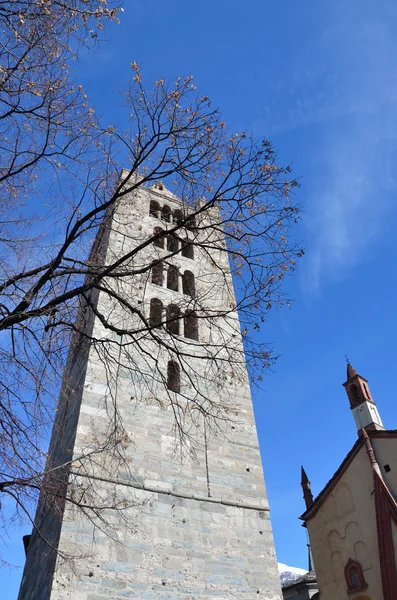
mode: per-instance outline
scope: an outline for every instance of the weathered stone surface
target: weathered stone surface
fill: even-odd
[[[114,458],[103,452],[90,471],[95,492],[103,499],[124,498],[127,507],[121,514],[110,511],[103,513],[112,528],[112,536],[99,531],[80,513],[67,507],[63,519],[38,513],[46,534],[50,533],[62,552],[78,556],[73,562],[58,559],[53,577],[54,556],[36,539],[29,552],[19,600],[124,600],[128,598],[172,600],[230,600],[280,600],[281,594],[248,380],[244,363],[237,381],[231,365],[222,372],[226,381],[218,382],[216,369],[208,374],[199,359],[191,358],[191,366],[196,385],[215,402],[232,407],[237,416],[220,424],[218,429],[204,441],[202,423],[198,417],[189,424],[195,453],[180,453],[174,431],[174,415],[163,382],[155,380],[148,356],[156,356],[166,370],[167,356],[161,356],[151,340],[142,340],[146,354],[136,350],[134,376],[126,369],[119,369],[117,390],[112,392],[127,435],[121,442],[128,466],[113,463]],[[78,459],[91,440],[106,434],[108,421],[107,406],[108,383],[104,367],[93,348],[72,357],[65,375],[65,391],[61,397],[59,415],[67,402],[68,414],[65,439],[53,449],[60,461],[67,460],[70,447],[78,467]],[[156,223],[149,215],[149,203],[152,192],[143,189],[135,198],[126,198],[117,215],[117,228],[112,229],[107,246],[107,255],[117,255],[123,245],[146,239]],[[213,305],[234,301],[232,284],[225,256],[214,257],[225,262],[222,282],[214,280],[207,255],[200,256],[197,248],[194,260],[177,255],[173,260],[182,271],[187,268],[194,273],[198,290]],[[147,279],[136,277],[130,284],[129,296],[148,314],[150,298],[159,297],[165,305],[179,301],[180,293],[154,285]],[[232,312],[224,330],[229,329],[237,352],[243,354],[237,314]],[[175,198],[164,191],[165,198],[157,194],[156,199],[174,208],[180,206]],[[98,336],[111,336],[97,320],[90,324]],[[192,393],[188,381],[182,381],[180,404],[187,403],[182,396]],[[203,323],[200,327],[200,341],[205,342],[212,334]],[[99,297],[100,312],[106,313],[108,300]],[[150,247],[139,260],[150,260],[154,251]],[[127,230],[129,242],[122,236]]]

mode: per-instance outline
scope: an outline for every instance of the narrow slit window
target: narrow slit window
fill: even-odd
[[[162,209],[161,216],[162,214],[162,220],[169,223],[171,220],[171,213],[172,215],[171,209],[168,205],[164,205]]]
[[[168,251],[173,253],[177,253],[179,249],[179,245],[177,237],[174,235],[171,235],[167,236],[167,249]]]
[[[167,320],[166,323],[166,327],[168,332],[174,335],[179,335],[180,321],[180,310],[178,306],[174,305],[170,305],[167,307],[166,316]]]
[[[357,402],[358,401],[361,399],[360,396],[358,388],[356,384],[352,384],[350,387],[350,389],[351,395],[353,400]]]
[[[152,327],[158,327],[161,325],[162,319],[163,304],[160,300],[156,298],[152,298],[150,302],[150,313],[149,322]]]
[[[167,279],[167,288],[174,291],[178,291],[178,278],[179,274],[178,272],[178,268],[174,266],[169,266],[168,270]]]
[[[167,369],[167,386],[169,390],[179,393],[180,391],[180,367],[178,363],[174,361],[169,361]]]
[[[152,267],[152,283],[156,285],[162,286],[163,284],[163,265],[162,263],[158,263]]]
[[[160,206],[158,202],[153,200],[150,202],[149,215],[153,217],[158,218],[160,210]]]
[[[164,246],[164,235],[163,237],[159,237],[155,239],[154,239],[153,243],[155,247],[162,248],[163,250]],[[164,230],[161,228],[159,227],[155,227],[152,235],[157,236],[164,233]]]
[[[187,241],[186,240],[182,240],[182,256],[190,259],[194,259],[194,254],[193,245]]]
[[[198,322],[196,314],[193,312],[185,313],[184,320],[184,337],[190,339],[198,341],[199,337],[198,336]]]
[[[186,270],[183,275],[183,280],[182,278],[183,286],[183,293],[192,297],[193,299],[195,296],[195,283],[194,274],[190,271]]]

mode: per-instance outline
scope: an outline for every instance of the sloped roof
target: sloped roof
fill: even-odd
[[[350,363],[348,363],[347,366],[347,380],[348,380],[356,375],[358,375],[357,371],[354,369]]]
[[[359,437],[340,465],[338,469],[317,496],[314,500],[312,505],[300,517],[300,519],[306,521],[315,516],[318,511],[337,484],[361,448],[364,444],[364,440],[363,437]],[[389,430],[379,431],[373,430],[375,431],[367,431],[369,438],[397,438],[397,430]]]
[[[295,586],[298,587],[305,584],[317,584],[317,580],[315,571],[311,570],[302,576],[298,579],[292,582],[290,582],[282,586],[282,589],[291,588]]]

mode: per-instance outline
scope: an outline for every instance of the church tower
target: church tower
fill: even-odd
[[[321,600],[397,600],[397,430],[384,428],[369,388],[367,380],[356,372],[352,365],[347,365],[347,381],[343,384],[347,393],[358,431],[358,437],[340,464],[335,466],[334,473],[331,478],[324,475],[325,485],[315,498],[311,498],[307,478],[302,478],[306,509],[301,518],[308,531],[319,591]],[[328,447],[322,451],[329,453]]]
[[[176,234],[170,233],[174,224],[188,218],[190,209],[160,183],[150,188],[141,187],[121,199],[113,215],[108,215],[95,242],[92,257],[106,264],[135,247],[141,248],[128,265],[134,275],[117,283],[125,297],[125,310],[112,305],[111,297],[100,292],[89,299],[88,305],[79,316],[94,339],[108,342],[86,344],[84,336],[71,344],[49,452],[50,471],[64,473],[67,488],[74,490],[70,502],[47,501],[42,490],[18,600],[146,600],[281,599],[281,592],[241,334],[228,259],[220,229],[216,227],[217,244],[208,235],[208,221],[218,217],[215,209],[199,215]],[[146,328],[135,327],[133,338],[125,333],[135,323],[146,322]],[[212,320],[205,317],[217,311],[225,316]]]
[[[363,427],[367,430],[385,430],[376,405],[369,390],[368,381],[357,373],[350,363],[347,364],[347,380],[343,385],[346,391],[357,427],[358,433]]]

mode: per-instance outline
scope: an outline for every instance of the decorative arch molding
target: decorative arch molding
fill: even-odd
[[[362,530],[358,522],[354,521],[351,521],[346,525],[345,530],[345,536],[349,545],[353,546],[355,542],[356,542],[363,539],[363,535]]]
[[[363,541],[358,541],[354,546],[354,552],[355,558],[361,565],[363,570],[366,570],[372,567],[371,560],[370,562],[370,557],[367,546]]]
[[[335,494],[335,499],[338,516],[343,516],[348,514],[354,511],[355,509],[351,493],[349,486],[345,483],[341,483],[336,489]]]
[[[333,495],[331,495],[325,502],[325,503],[322,510],[323,520],[325,524],[329,523],[337,518],[337,511],[336,506],[335,499]]]
[[[332,553],[331,558],[332,565],[334,576],[336,582],[343,581],[344,577],[344,570],[342,554],[336,551]]]
[[[362,568],[359,562],[356,561],[351,558],[350,557],[344,569],[345,577],[347,585],[347,591],[350,592],[364,591],[368,586],[365,580]]]
[[[331,551],[332,552],[337,551],[341,546],[342,539],[338,531],[337,530],[333,530],[328,533],[327,538],[328,544]]]

